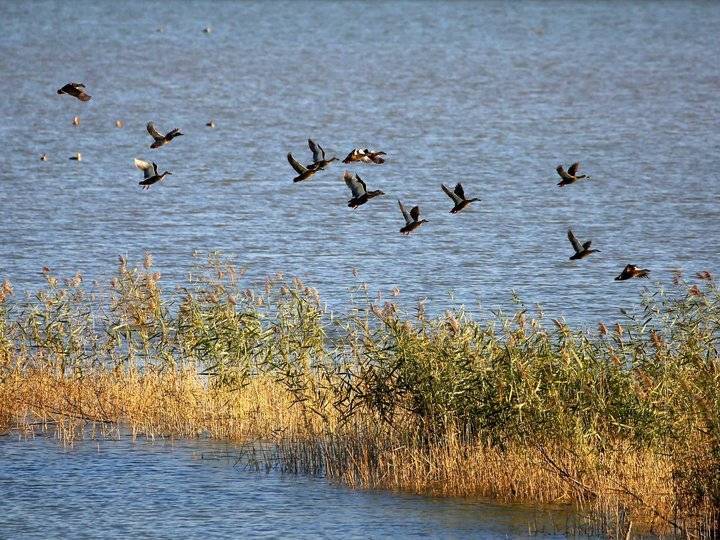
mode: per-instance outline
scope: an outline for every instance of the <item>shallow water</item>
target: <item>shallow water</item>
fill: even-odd
[[[645,280],[614,284],[613,277],[629,262],[651,268],[653,280],[668,281],[672,269],[720,271],[720,184],[717,180],[720,133],[718,50],[720,43],[720,4],[713,2],[382,3],[238,2],[72,2],[0,2],[0,73],[6,90],[0,104],[0,236],[0,277],[14,281],[17,290],[33,290],[41,284],[44,264],[64,276],[81,270],[88,278],[107,280],[120,253],[135,261],[151,250],[169,288],[187,273],[193,250],[219,250],[235,257],[257,281],[277,271],[301,276],[335,308],[348,302],[353,267],[374,292],[398,287],[407,306],[426,296],[432,310],[463,303],[477,313],[508,305],[514,289],[526,303],[541,303],[547,314],[589,324],[616,317],[620,306],[633,306]],[[308,136],[342,158],[354,146],[379,148],[390,155],[385,166],[353,166],[369,185],[389,194],[353,212],[345,206],[348,195],[337,163],[308,182],[294,186],[286,152],[308,161]],[[175,175],[145,193],[139,189],[132,157],[151,158]],[[420,205],[429,222],[415,236],[401,238],[397,199]],[[462,215],[450,216],[450,202],[438,186],[463,181],[468,195],[484,199]],[[557,189],[555,165],[578,160],[593,180]],[[178,125],[187,134],[162,149],[150,150],[145,125],[149,119],[166,131]],[[569,262],[568,227],[603,251],[583,261]],[[93,100],[85,104],[54,91],[69,80],[84,81]],[[67,160],[80,150],[83,162]],[[70,125],[77,113],[81,126]],[[217,128],[204,127],[213,118]]]
[[[396,493],[357,491],[334,485],[321,478],[290,474],[255,472],[242,465],[242,447],[204,440],[167,442],[131,440],[84,442],[67,449],[48,438],[21,440],[0,436],[0,537],[7,538],[179,538],[244,538],[248,537],[337,538],[386,538],[415,537],[472,538],[525,537],[530,530],[549,538],[561,536],[573,519],[567,511],[542,511],[520,506],[503,506],[472,499],[443,499]]]

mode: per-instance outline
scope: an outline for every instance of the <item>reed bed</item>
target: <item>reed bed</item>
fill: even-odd
[[[601,532],[618,537],[639,530],[707,539],[718,535],[720,499],[720,296],[712,276],[703,272],[688,282],[678,275],[672,284],[644,293],[642,308],[592,332],[577,330],[518,305],[518,312],[478,322],[459,309],[428,317],[421,304],[413,314],[402,313],[396,305],[363,298],[340,317],[326,310],[316,291],[299,281],[273,276],[261,288],[245,288],[241,270],[213,254],[196,266],[185,286],[166,292],[149,256],[136,268],[121,259],[110,285],[86,287],[80,274],[62,280],[46,271],[47,286],[31,297],[17,298],[7,281],[0,288],[0,432],[51,433],[69,445],[78,437],[115,437],[124,429],[143,437],[211,437],[257,443],[273,449],[263,466],[325,475],[353,486],[461,496],[479,495],[503,500],[576,505]]]

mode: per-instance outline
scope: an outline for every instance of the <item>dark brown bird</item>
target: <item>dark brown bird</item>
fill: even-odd
[[[406,222],[406,225],[400,229],[400,234],[408,235],[423,224],[427,222],[425,219],[419,220],[420,212],[419,206],[414,206],[409,213],[398,199],[398,203],[401,211]]]
[[[575,251],[575,252],[570,258],[570,260],[576,260],[581,259],[595,252],[599,252],[601,250],[594,249],[590,249],[591,243],[591,239],[582,244],[582,246],[571,230],[569,228],[567,236]]]
[[[453,214],[460,212],[471,202],[479,201],[482,200],[478,198],[466,199],[464,194],[464,190],[461,183],[457,183],[453,191],[443,184],[441,186],[443,190],[453,201],[456,205],[449,212]]]
[[[66,94],[70,95],[82,101],[89,101],[92,97],[85,92],[85,85],[81,83],[76,83],[72,82],[68,83],[61,88],[57,90],[57,94],[61,95]]]
[[[345,171],[343,177],[346,184],[352,192],[352,197],[348,202],[348,207],[353,208],[353,209],[364,204],[373,198],[384,194],[384,192],[380,190],[368,191],[365,182],[356,174]]]
[[[181,133],[179,128],[176,128],[164,135],[157,131],[155,127],[153,122],[149,122],[146,127],[149,134],[153,137],[154,141],[149,148],[158,148],[165,145],[169,143],[176,137],[185,135]]]
[[[569,168],[567,172],[564,169],[562,165],[558,165],[556,169],[557,172],[562,179],[557,185],[561,187],[574,183],[578,180],[586,178],[589,180],[590,176],[584,175],[578,175],[577,172],[579,168],[579,162],[574,162]]]
[[[338,158],[333,156],[332,158],[326,159],[325,151],[321,146],[310,139],[308,139],[308,144],[310,149],[313,154],[313,164],[316,166],[317,170],[321,170],[325,169],[328,165],[334,161],[338,160]]]
[[[297,182],[303,181],[309,178],[313,175],[319,170],[315,164],[308,165],[307,167],[301,164],[296,160],[294,158],[291,153],[287,153],[287,159],[289,163],[298,174],[292,181]]]
[[[158,173],[157,164],[154,162],[149,162],[135,158],[134,163],[137,168],[143,171],[144,175],[144,179],[138,183],[144,189],[148,189],[152,185],[163,180],[166,175],[171,175],[172,173],[168,171],[165,171],[161,174]]]
[[[633,278],[649,278],[650,269],[640,269],[636,266],[631,264],[627,264],[623,270],[614,280],[619,281],[627,280]]]
[[[317,172],[325,169],[329,164],[338,159],[335,157],[328,159],[325,158],[325,153],[321,146],[317,144],[308,138],[308,144],[313,154],[313,163],[306,166],[295,160],[291,153],[286,154],[288,161],[293,168],[299,175],[292,180],[295,182],[299,182],[308,179]]]

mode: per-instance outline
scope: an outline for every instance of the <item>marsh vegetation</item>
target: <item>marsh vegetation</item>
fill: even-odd
[[[485,496],[507,501],[573,504],[605,533],[624,536],[629,528],[694,537],[717,535],[720,500],[720,294],[709,273],[645,291],[640,309],[590,331],[572,328],[518,302],[516,312],[478,321],[460,309],[429,316],[421,304],[408,314],[391,302],[371,298],[360,285],[346,314],[329,313],[315,289],[276,275],[259,288],[247,289],[240,269],[215,255],[201,262],[182,287],[167,291],[149,256],[136,268],[122,259],[109,285],[86,285],[79,274],[66,280],[45,272],[47,286],[31,297],[20,298],[7,281],[0,289],[0,432],[51,433],[68,445],[79,437],[115,436],[122,427],[141,437],[207,437],[254,442],[273,449],[272,457],[258,457],[258,466],[324,475],[352,486],[449,495]]]

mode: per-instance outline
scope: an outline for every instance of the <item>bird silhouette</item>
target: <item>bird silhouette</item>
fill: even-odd
[[[570,257],[570,260],[578,260],[583,258],[593,253],[598,252],[601,250],[594,249],[590,249],[592,241],[590,239],[581,245],[580,243],[573,233],[572,230],[568,229],[567,236],[574,249],[575,253]]]
[[[326,160],[326,155],[324,150],[319,144],[315,143],[312,139],[308,139],[308,145],[313,155],[313,163],[318,170],[322,170],[326,168],[331,162],[338,160],[338,158],[333,156],[332,158]]]
[[[313,162],[306,166],[300,163],[293,157],[291,153],[287,153],[287,160],[293,168],[298,174],[293,180],[294,182],[298,182],[306,180],[316,173],[327,168],[328,165],[339,158],[334,157],[326,159],[324,151],[321,146],[310,139],[308,139],[308,144],[310,149],[313,154]]]
[[[556,169],[557,172],[562,179],[557,185],[561,187],[574,183],[578,180],[586,178],[589,180],[590,176],[584,175],[576,175],[579,168],[579,162],[574,162],[569,168],[567,172],[564,169],[562,165],[558,165]]]
[[[180,132],[180,128],[176,128],[169,132],[164,135],[157,131],[155,127],[152,121],[147,124],[146,128],[149,134],[153,137],[154,141],[149,148],[158,148],[167,144],[171,142],[175,138],[179,136],[183,136],[184,134]]]
[[[620,274],[614,279],[617,281],[622,281],[634,278],[649,278],[650,269],[640,269],[636,266],[631,264],[627,264]]]
[[[172,173],[168,171],[165,171],[161,174],[158,173],[157,163],[151,162],[135,158],[134,163],[137,168],[143,171],[144,175],[144,179],[138,183],[144,189],[149,189],[151,185],[152,185],[163,180],[166,175],[171,175]]]
[[[57,94],[61,95],[64,94],[70,95],[82,101],[89,101],[91,98],[91,96],[85,92],[85,85],[82,83],[78,83],[72,82],[66,84],[61,88],[57,90]]]
[[[400,229],[400,234],[408,235],[424,223],[429,222],[425,219],[419,220],[420,210],[419,206],[414,206],[408,213],[401,201],[397,200],[401,211],[406,222],[406,225]]]
[[[461,183],[457,183],[453,191],[443,184],[441,186],[443,190],[453,201],[456,205],[449,212],[453,214],[460,212],[468,205],[473,202],[482,200],[478,198],[467,199],[464,194],[464,190]]]
[[[348,207],[352,208],[356,208],[364,204],[373,198],[384,194],[384,192],[380,190],[368,191],[365,182],[356,174],[345,171],[343,177],[346,184],[350,189],[352,193],[352,197],[348,202]]]

